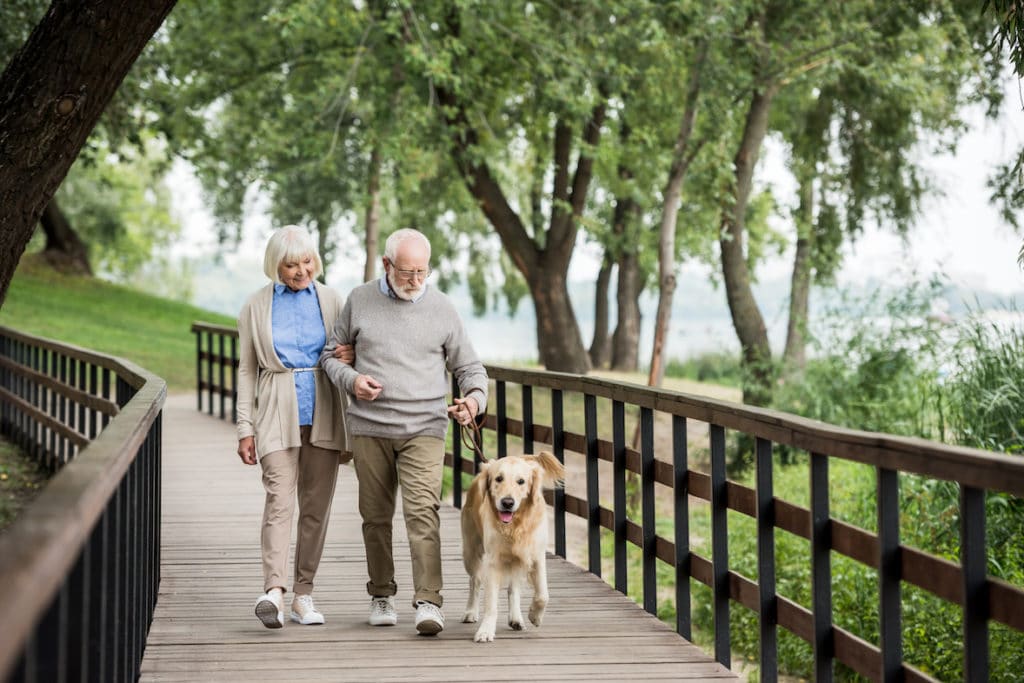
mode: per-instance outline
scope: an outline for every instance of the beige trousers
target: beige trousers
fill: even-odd
[[[444,453],[444,440],[434,437],[416,437],[409,439],[391,439],[356,436],[353,440],[354,463],[359,485],[359,505],[369,578],[366,589],[371,596],[391,596],[397,593],[392,545],[392,526],[396,505],[396,489],[401,486],[403,511],[412,562],[414,601],[423,600],[442,605],[442,580],[439,513]]]
[[[261,457],[262,478],[266,494],[261,536],[262,560],[265,592],[276,586],[286,590],[285,578],[295,502],[297,493],[299,514],[294,566],[294,579],[293,590],[296,595],[309,594],[313,591],[313,581],[322,555],[338,471],[338,452],[313,446],[309,441],[311,427],[301,426],[301,447],[272,452]]]

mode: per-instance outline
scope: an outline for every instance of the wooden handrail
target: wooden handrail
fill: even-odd
[[[9,674],[28,639],[79,559],[83,548],[146,440],[153,435],[152,427],[158,420],[166,398],[166,384],[164,380],[127,360],[0,327],[0,335],[40,348],[48,349],[109,370],[134,390],[134,395],[124,404],[101,432],[51,478],[39,494],[0,537],[0,585],[5,586],[5,609],[12,617],[5,620],[0,645],[0,681]],[[97,595],[94,600],[106,600],[109,596]]]
[[[821,452],[848,460],[961,483],[974,487],[1004,492],[1024,498],[1024,458],[965,447],[949,445],[922,439],[848,429],[778,411],[737,404],[706,397],[600,378],[488,365],[488,375],[493,380],[587,394],[713,424],[811,452]]]

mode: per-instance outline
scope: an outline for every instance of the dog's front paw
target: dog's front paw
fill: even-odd
[[[464,613],[462,620],[463,623],[476,623],[478,620],[478,612],[474,610],[469,610]]]
[[[494,629],[481,626],[477,631],[474,637],[474,642],[480,643],[487,642],[493,642],[495,634]]]
[[[535,602],[531,604],[531,607],[529,613],[529,621],[536,627],[540,627],[542,624],[545,612],[546,605]]]
[[[524,625],[521,618],[516,619],[510,618],[508,622],[509,627],[513,630],[518,631],[523,631]]]

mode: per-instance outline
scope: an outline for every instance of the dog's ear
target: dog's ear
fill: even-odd
[[[474,478],[466,495],[468,499],[471,492],[481,500],[486,498],[490,483],[489,462],[484,462],[479,465],[477,474]]]
[[[536,455],[526,456],[536,460],[540,470],[540,478],[543,485],[559,487],[564,485],[565,471],[564,465],[555,457],[553,453],[546,451],[542,451]]]

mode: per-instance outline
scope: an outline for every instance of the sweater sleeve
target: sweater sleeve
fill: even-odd
[[[463,397],[472,397],[478,403],[478,415],[482,415],[486,412],[488,400],[488,376],[471,343],[458,314],[453,312],[453,320],[449,340],[446,346],[447,364],[449,370],[455,378]]]
[[[342,390],[354,395],[354,385],[358,372],[351,366],[335,358],[333,352],[337,345],[352,344],[354,340],[350,338],[349,324],[352,314],[352,297],[350,296],[339,314],[329,335],[327,343],[320,356],[320,364],[323,370],[334,384]]]
[[[239,440],[254,435],[253,414],[255,390],[258,374],[258,364],[252,327],[251,300],[243,305],[238,320],[239,344],[239,366],[237,378],[238,383],[236,404],[237,418],[236,428]]]

